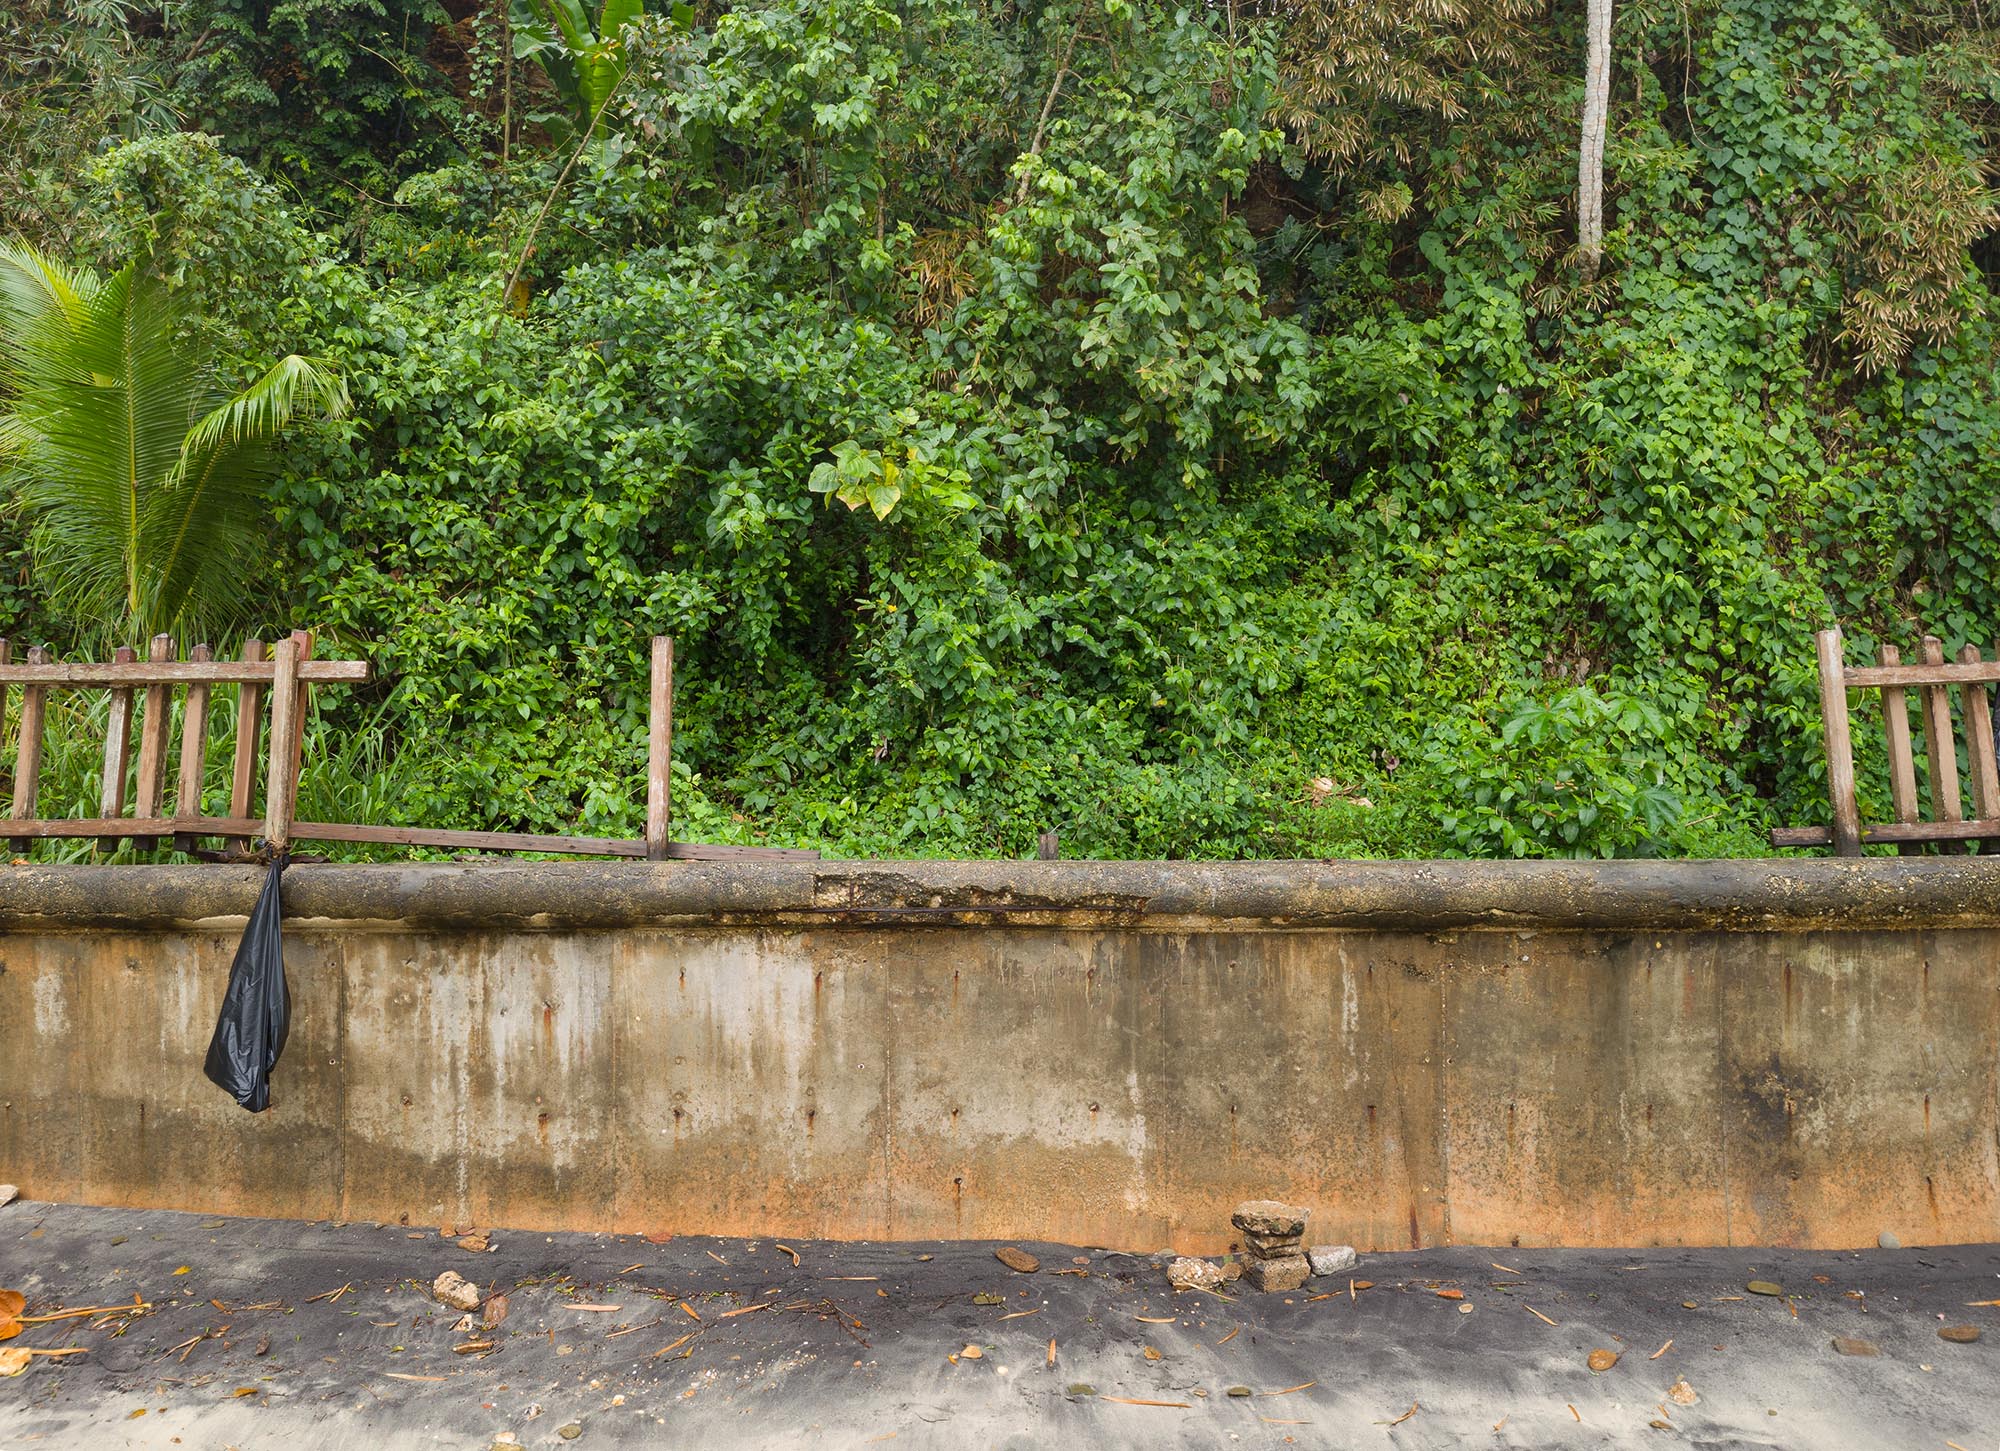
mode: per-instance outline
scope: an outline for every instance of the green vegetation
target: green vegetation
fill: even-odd
[[[1024,854],[1052,826],[1071,856],[1754,854],[1770,824],[1825,820],[1810,632],[1839,620],[1857,651],[1928,628],[1954,644],[2000,637],[2000,252],[1990,170],[2000,138],[2000,37],[1977,5],[1946,0],[1626,0],[1613,14],[1601,258],[1576,247],[1586,8],[1497,0],[1181,8],[1139,0],[763,0],[726,7],[553,0],[34,0],[0,25],[0,212],[28,243],[173,305],[172,335],[233,395],[292,347],[346,384],[348,415],[286,434],[266,496],[230,507],[268,546],[195,613],[242,631],[314,626],[332,653],[372,657],[383,688],[322,703],[327,811],[438,825],[638,834],[647,636],[678,637],[676,835],[872,854]],[[32,487],[0,527],[7,632],[72,651],[102,646],[106,623]],[[124,609],[138,632],[180,608],[139,592]]]

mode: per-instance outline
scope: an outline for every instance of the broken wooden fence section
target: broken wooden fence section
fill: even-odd
[[[525,852],[687,860],[818,857],[813,851],[671,842],[668,836],[670,813],[672,642],[666,636],[653,639],[649,703],[647,835],[640,841],[538,834],[302,821],[295,818],[309,693],[314,686],[367,683],[372,677],[367,661],[316,660],[312,633],[298,630],[269,650],[255,638],[246,642],[237,661],[217,661],[209,645],[197,644],[181,662],[171,636],[155,636],[142,663],[130,647],[120,647],[108,663],[58,663],[45,647],[34,647],[17,663],[9,640],[0,639],[0,731],[4,731],[12,689],[20,688],[12,809],[1,831],[21,853],[37,838],[129,839],[143,851],[170,837],[176,850],[193,851],[202,838],[221,838],[225,848],[241,851],[256,837],[275,850],[306,840],[497,852]],[[84,818],[43,817],[38,814],[49,690],[104,689],[109,695],[97,816]],[[238,686],[228,813],[217,817],[202,813],[212,689],[218,683]],[[174,691],[184,692],[172,814],[165,807]],[[131,753],[135,709],[140,723],[136,774]],[[255,813],[258,776],[264,787],[262,815]]]
[[[2000,680],[2000,659],[1985,661],[1978,646],[1967,643],[1948,664],[1940,638],[1927,635],[1921,640],[1922,663],[1904,664],[1897,646],[1881,645],[1875,666],[1849,667],[1844,664],[1842,633],[1836,628],[1815,635],[1832,826],[1775,828],[1769,835],[1774,847],[1831,846],[1837,856],[1860,856],[1866,843],[1894,843],[1905,854],[1921,852],[1928,843],[1947,851],[1965,849],[1973,842],[2000,843],[2000,782],[1988,689]],[[1879,690],[1894,822],[1863,825],[1858,808],[1848,701],[1850,690]],[[1923,818],[1907,703],[1911,692],[1917,696],[1931,816]],[[1957,687],[1967,772],[1972,790],[1973,816],[1965,815],[1958,742],[1952,711],[1953,687]]]

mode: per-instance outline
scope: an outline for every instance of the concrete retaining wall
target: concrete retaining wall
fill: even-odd
[[[0,1174],[36,1197],[304,1217],[814,1237],[1031,1237],[1140,1248],[1222,1249],[1233,1202],[1267,1194],[1314,1206],[1314,1236],[1384,1249],[1447,1243],[1860,1245],[1891,1229],[1909,1243],[2000,1240],[2000,864],[1980,858],[1743,863],[440,865],[293,868],[286,881],[293,1030],[267,1115],[244,1114],[202,1078],[201,1061],[257,872],[222,868],[0,868]]]

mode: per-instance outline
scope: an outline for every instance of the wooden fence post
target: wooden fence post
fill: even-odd
[[[2000,770],[1997,766],[1988,688],[1985,684],[1968,682],[1961,689],[1961,708],[1968,764],[1972,785],[1975,817],[1984,821],[2000,818]],[[1976,665],[1982,663],[1979,647],[1968,643],[1958,653],[1958,663]]]
[[[288,837],[291,822],[296,816],[296,804],[302,768],[303,738],[312,699],[312,686],[301,679],[296,683],[296,698],[289,756],[287,823]],[[316,638],[312,631],[294,630],[290,637],[298,647],[297,665],[301,667],[313,658]]]
[[[134,809],[134,814],[141,818],[155,818],[161,815],[172,689],[169,684],[150,684],[145,687]],[[149,663],[165,663],[175,658],[175,640],[165,633],[154,636],[149,643]],[[136,850],[154,850],[159,843],[155,837],[135,837],[132,844]]]
[[[1927,685],[1920,688],[1919,699],[1930,777],[1930,789],[1934,820],[1955,823],[1963,818],[1955,733],[1952,726],[1949,688],[1943,685]],[[1922,641],[1924,665],[1936,666],[1944,664],[1942,644],[1938,637],[1925,635]],[[1942,848],[1948,851],[1962,850],[1959,845]]]
[[[1834,852],[1841,857],[1862,856],[1859,815],[1856,794],[1841,632],[1837,627],[1815,633],[1827,769],[1827,783],[1832,813],[1831,839]]]
[[[276,645],[267,753],[265,841],[273,851],[283,851],[289,844],[296,779],[293,765],[300,707],[298,672],[300,645],[296,638],[287,638]]]
[[[670,636],[657,636],[652,639],[649,705],[648,789],[645,840],[647,860],[667,860],[670,831],[670,794],[672,709],[673,643]]]
[[[124,815],[126,774],[130,759],[130,730],[134,691],[128,687],[110,689],[100,799],[100,816],[114,818]],[[113,664],[130,664],[136,662],[136,652],[130,647],[121,646],[114,651]]]
[[[193,682],[186,690],[178,766],[178,782],[174,815],[180,817],[200,817],[207,736],[207,715],[210,687],[206,682]],[[194,850],[197,838],[190,833],[180,832],[173,837],[173,848],[184,852]],[[203,643],[194,646],[189,655],[191,661],[205,663],[213,659],[210,645]]]
[[[238,706],[233,757],[229,816],[238,819],[250,818],[262,723],[263,685],[255,682],[245,682],[239,686]],[[240,658],[248,664],[266,659],[265,645],[254,637],[245,641]],[[224,850],[242,852],[250,846],[247,837],[226,838],[223,843]]]
[[[14,792],[11,815],[15,819],[34,819],[38,804],[38,785],[42,754],[47,686],[28,685],[24,687],[14,780]],[[45,647],[35,646],[28,649],[28,664],[43,665],[51,663],[52,657]],[[32,838],[14,838],[13,850],[24,855],[32,849]]]

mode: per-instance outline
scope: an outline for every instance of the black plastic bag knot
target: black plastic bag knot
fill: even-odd
[[[286,1044],[289,1028],[289,994],[284,970],[281,925],[281,878],[290,856],[282,851],[274,857],[236,953],[224,999],[205,1061],[205,1075],[250,1112],[263,1112],[269,1105],[269,1078]]]

